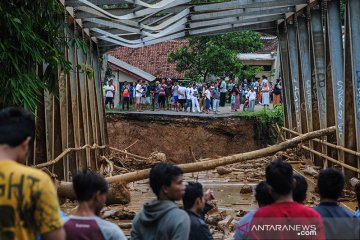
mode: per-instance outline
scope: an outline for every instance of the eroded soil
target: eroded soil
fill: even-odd
[[[131,152],[139,155],[146,156],[153,152],[158,151],[165,153],[168,162],[180,163],[193,162],[192,151],[196,159],[212,158],[250,151],[258,149],[263,146],[255,138],[254,124],[253,119],[234,117],[220,117],[214,118],[186,117],[158,115],[115,114],[107,115],[107,128],[109,135],[109,145],[121,149],[125,148],[134,142],[139,141],[131,148]]]

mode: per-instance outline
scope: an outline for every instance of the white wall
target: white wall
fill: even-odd
[[[129,82],[137,82],[138,79],[132,76],[126,74],[120,71],[116,70],[112,70],[112,74],[115,76],[113,80],[116,87],[115,95],[114,100],[114,106],[115,108],[119,107],[120,95],[120,83],[122,83],[126,81]]]

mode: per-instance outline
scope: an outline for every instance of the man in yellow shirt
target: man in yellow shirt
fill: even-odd
[[[62,222],[59,213],[60,210],[56,190],[49,176],[39,170],[24,165],[29,154],[35,135],[35,121],[31,113],[19,108],[7,108],[0,111],[0,239],[13,240],[17,239],[22,240],[31,240],[36,239],[37,234],[41,234],[44,240],[52,239],[57,240],[65,240],[65,234],[62,228]]]

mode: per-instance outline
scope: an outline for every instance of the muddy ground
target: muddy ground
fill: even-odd
[[[264,145],[255,139],[254,120],[250,118],[228,117],[202,117],[159,115],[119,114],[107,114],[107,128],[109,136],[109,145],[121,149],[125,148],[135,141],[140,141],[131,148],[132,153],[148,157],[151,152],[160,151],[166,154],[167,161],[177,163],[193,162],[192,151],[197,159],[212,158],[250,151],[258,149]]]

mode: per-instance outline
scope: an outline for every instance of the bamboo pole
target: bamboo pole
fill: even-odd
[[[193,163],[183,164],[178,165],[183,171],[185,173],[204,171],[214,169],[219,166],[227,165],[240,162],[247,160],[254,159],[267,156],[288,148],[294,147],[300,143],[307,141],[314,138],[329,134],[335,131],[337,127],[333,126],[325,129],[323,129],[308,133],[302,135],[278,144],[265,148],[250,152],[242,153],[216,159],[211,159],[211,160]],[[120,183],[125,184],[136,181],[148,178],[151,169],[142,170],[133,172],[105,178],[109,184],[114,183]],[[60,197],[68,197],[72,194],[72,183],[68,182],[58,182],[58,193]]]
[[[311,149],[311,148],[305,146],[301,146],[302,148],[311,152],[332,162],[341,166],[346,169],[351,170],[355,172],[360,173],[360,169],[358,169],[356,168],[341,162],[337,160],[326,155]]]
[[[83,150],[87,148],[92,149],[104,149],[108,146],[100,146],[96,144],[91,145],[87,144],[81,147],[75,148],[68,148],[64,151],[57,157],[53,160],[49,161],[45,163],[39,164],[32,167],[38,168],[49,167],[47,166],[53,165],[59,161],[65,156],[72,151],[78,151]]]
[[[323,140],[317,139],[319,138],[315,138],[311,140],[327,146],[332,147],[336,149],[341,150],[347,153],[360,157],[360,152],[358,152],[348,149],[344,147],[340,146],[330,143],[327,142]],[[289,132],[294,134],[298,136],[299,136],[303,135],[295,131],[288,129],[284,127],[282,127],[282,129]]]

